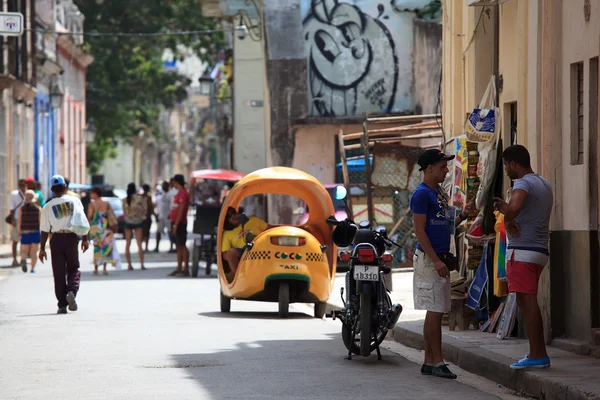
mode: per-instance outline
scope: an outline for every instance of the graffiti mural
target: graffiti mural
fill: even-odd
[[[381,1],[339,0],[303,0],[303,22],[308,63],[309,103],[311,115],[333,117],[359,115],[363,112],[377,112],[386,113],[400,110],[407,101],[398,100],[399,61],[396,42],[387,24],[401,25],[400,18],[387,1],[385,6]],[[412,37],[407,37],[406,42],[412,48]],[[409,89],[405,89],[399,96],[408,96]]]

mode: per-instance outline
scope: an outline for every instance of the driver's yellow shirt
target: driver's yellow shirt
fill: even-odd
[[[259,218],[252,216],[242,229],[241,225],[232,230],[224,231],[222,241],[222,252],[226,252],[232,248],[243,248],[246,244],[245,238],[247,233],[252,232],[255,236],[263,232],[267,229],[268,225],[267,223]]]

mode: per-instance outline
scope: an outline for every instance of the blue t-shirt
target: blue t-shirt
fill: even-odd
[[[451,222],[452,217],[445,196],[432,189],[423,182],[415,190],[410,201],[410,209],[413,214],[423,214],[427,215],[426,226],[426,233],[435,252],[438,253],[449,252],[450,248]],[[416,249],[423,250],[419,242]]]

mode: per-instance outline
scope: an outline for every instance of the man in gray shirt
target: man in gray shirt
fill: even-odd
[[[514,145],[505,149],[502,156],[505,172],[510,179],[515,181],[509,204],[499,198],[494,198],[494,207],[503,214],[507,233],[507,276],[509,292],[516,293],[518,306],[521,311],[526,328],[531,352],[524,358],[510,366],[514,369],[533,368],[546,368],[550,366],[550,360],[546,351],[543,329],[543,321],[537,300],[538,284],[539,278],[549,258],[548,242],[549,238],[549,224],[553,203],[553,191],[550,183],[544,178],[534,173],[530,164],[530,156],[526,148],[520,145]]]

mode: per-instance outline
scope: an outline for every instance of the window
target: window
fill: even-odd
[[[571,164],[574,165],[583,164],[583,153],[584,145],[583,140],[584,118],[584,69],[583,62],[571,64]]]

